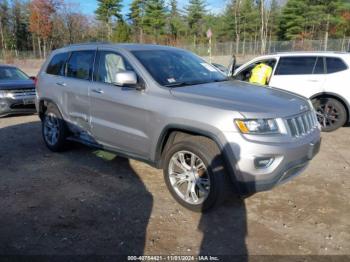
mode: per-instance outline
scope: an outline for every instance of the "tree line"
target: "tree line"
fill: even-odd
[[[0,48],[3,52],[7,50],[21,51],[30,50],[44,58],[49,50],[73,43],[93,41],[129,42],[152,43],[175,45],[195,45],[207,43],[206,32],[211,29],[214,42],[223,42],[234,41],[238,46],[247,42],[259,42],[262,53],[266,48],[268,41],[287,40],[323,39],[326,43],[329,38],[346,38],[350,36],[350,0],[230,0],[220,13],[213,12],[205,0],[189,0],[185,6],[180,7],[177,0],[133,0],[130,5],[128,14],[122,13],[123,5],[123,0],[98,0],[98,7],[94,15],[88,15],[81,12],[79,5],[63,0],[0,0]]]

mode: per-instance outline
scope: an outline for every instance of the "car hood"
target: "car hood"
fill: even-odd
[[[224,82],[212,83],[197,85],[172,88],[170,92],[176,97],[184,101],[229,110],[240,112],[244,116],[248,118],[264,117],[273,118],[284,117],[294,115],[310,109],[308,102],[305,98],[289,92],[274,88],[258,86],[239,81],[226,81]]]
[[[0,80],[0,90],[6,90],[23,89],[31,89],[35,88],[35,84],[33,80],[29,79],[31,80],[14,80],[4,81]]]

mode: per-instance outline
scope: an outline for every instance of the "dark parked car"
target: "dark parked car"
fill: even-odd
[[[7,65],[0,65],[0,117],[13,114],[19,114],[34,113],[36,112],[35,105],[35,83],[34,79],[30,77],[23,72],[19,69],[13,66]]]

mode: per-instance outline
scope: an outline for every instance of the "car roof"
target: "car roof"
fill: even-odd
[[[281,57],[290,56],[311,56],[309,55],[316,56],[350,56],[350,53],[348,52],[327,51],[326,51],[295,51],[291,52],[281,52],[273,53],[261,56],[262,57],[268,57],[277,56]]]
[[[74,50],[78,50],[81,48],[85,49],[92,48],[117,48],[124,49],[129,51],[144,50],[181,50],[181,49],[169,46],[160,45],[152,44],[141,44],[129,43],[117,44],[105,42],[97,42],[95,43],[82,43],[69,45],[59,49],[56,49],[55,52],[60,52]]]

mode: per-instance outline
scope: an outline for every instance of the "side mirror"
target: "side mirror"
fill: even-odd
[[[132,71],[122,71],[124,72],[120,72],[116,73],[115,77],[115,81],[114,84],[118,86],[130,86],[137,85],[138,82],[136,73]]]

